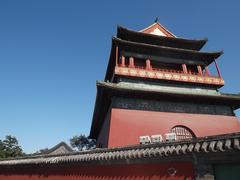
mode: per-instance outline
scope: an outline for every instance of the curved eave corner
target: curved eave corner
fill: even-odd
[[[103,117],[105,112],[105,108],[103,104],[103,100],[106,100],[106,98],[103,99],[103,89],[100,82],[102,81],[97,81],[96,86],[97,84],[97,93],[95,103],[94,110],[93,114],[91,127],[90,132],[90,138],[96,139],[97,138],[103,123],[104,119]]]

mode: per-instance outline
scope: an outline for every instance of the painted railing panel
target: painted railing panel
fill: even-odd
[[[133,68],[117,66],[115,68],[115,74],[120,75],[135,77],[150,78],[154,79],[169,80],[185,82],[198,83],[207,84],[220,85],[224,85],[224,80],[221,78],[214,76],[208,76],[193,74],[186,74],[180,71],[172,71],[156,69],[147,70],[144,68]]]

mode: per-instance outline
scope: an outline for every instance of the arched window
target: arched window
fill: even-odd
[[[180,126],[176,126],[171,129],[171,133],[175,133],[177,138],[177,140],[191,139],[196,137],[192,130],[184,126],[178,125]]]

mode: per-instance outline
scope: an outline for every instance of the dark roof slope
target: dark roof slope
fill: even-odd
[[[143,43],[134,42],[130,41],[123,40],[115,37],[113,37],[113,41],[114,43],[125,51],[135,52],[138,53],[143,53],[149,55],[156,55],[162,57],[167,57],[179,59],[190,60],[195,60],[204,62],[202,64],[208,65],[209,64],[215,59],[216,59],[223,54],[223,51],[211,52],[203,52],[192,50],[175,48],[173,47],[161,46]],[[181,64],[180,61],[179,64]],[[188,64],[187,61],[186,64]]]
[[[207,41],[207,39],[197,40],[193,40],[178,38],[176,36],[176,38],[161,36],[154,35],[141,32],[134,31],[120,26],[118,26],[117,31],[117,37],[123,40],[125,40],[135,42],[150,44],[154,45],[171,47],[183,49],[195,50],[199,51],[205,44]]]

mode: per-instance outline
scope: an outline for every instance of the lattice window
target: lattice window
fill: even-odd
[[[188,128],[184,126],[176,126],[171,129],[171,133],[175,133],[177,138],[177,140],[191,139],[196,137],[192,131],[193,130],[191,130]]]

